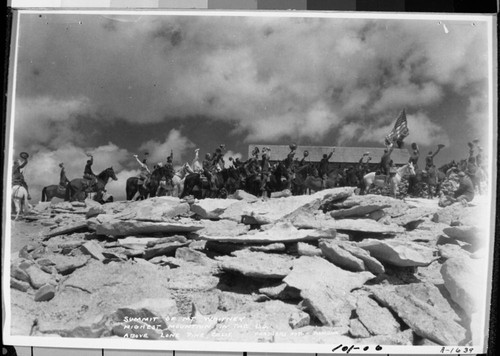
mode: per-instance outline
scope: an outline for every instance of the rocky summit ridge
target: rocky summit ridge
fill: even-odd
[[[481,281],[484,271],[489,237],[473,217],[481,214],[481,206],[456,204],[442,209],[429,201],[401,200],[376,195],[356,196],[351,188],[334,188],[308,195],[273,198],[263,201],[247,194],[235,194],[233,198],[200,200],[159,197],[137,202],[125,201],[101,205],[90,200],[84,202],[39,203],[25,221],[13,222],[13,238],[28,231],[31,242],[12,254],[10,263],[12,335],[96,338],[107,337],[177,340],[305,343],[347,342],[361,344],[408,345],[473,345],[480,336],[473,327],[479,318]]]

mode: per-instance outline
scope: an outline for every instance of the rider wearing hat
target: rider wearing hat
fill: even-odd
[[[141,163],[140,158],[139,160],[138,155],[135,154],[132,156],[136,159],[140,166],[140,172],[138,177],[139,179],[139,184],[142,180],[142,184],[145,190],[146,188],[147,190],[147,184],[149,183],[149,179],[151,175],[151,173],[147,165],[147,160],[145,157]]]
[[[12,177],[12,184],[15,185],[20,185],[24,187],[28,193],[28,200],[31,200],[31,196],[30,196],[27,184],[25,181],[22,169],[27,165],[29,156],[26,152],[22,152],[20,155],[20,159],[18,159],[14,161]]]
[[[434,158],[444,146],[443,144],[438,144],[438,148],[437,148],[436,152],[429,151],[429,152],[426,158],[426,165],[425,170],[428,171],[433,165],[434,167],[434,162],[433,160]]]
[[[93,186],[96,183],[97,179],[97,178],[93,171],[92,172],[93,157],[91,154],[87,154],[88,157],[90,157],[85,166],[84,171],[83,178],[90,181],[89,186]]]
[[[268,152],[271,150],[265,146],[262,150],[262,158],[260,163],[261,171],[261,184],[260,189],[262,193],[263,198],[267,196],[266,190],[266,186],[269,181],[270,176],[271,172],[271,166],[269,160],[269,156]]]
[[[59,186],[62,188],[60,189],[64,189],[69,182],[69,179],[66,177],[64,163],[60,163],[59,166],[61,169],[60,173],[60,177]]]
[[[412,146],[412,152],[410,153],[410,157],[408,162],[413,164],[414,168],[417,169],[418,167],[418,162],[420,154],[419,148],[417,144],[416,143],[412,143],[411,148]]]
[[[214,167],[213,162],[214,162],[212,157],[210,153],[206,153],[205,158],[203,161],[202,165],[203,169],[203,173],[207,179],[209,183],[211,191],[215,189],[215,183],[213,175]]]
[[[329,160],[332,156],[335,151],[335,146],[327,156],[327,154],[323,154],[323,156],[321,160],[320,160],[318,172],[319,176],[322,180],[322,187],[324,188],[328,173],[329,167]]]

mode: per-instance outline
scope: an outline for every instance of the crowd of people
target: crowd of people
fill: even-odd
[[[335,153],[335,147],[328,154],[324,154],[319,162],[313,164],[307,160],[309,152],[304,150],[302,157],[297,157],[297,144],[289,144],[289,152],[284,160],[276,162],[271,160],[271,150],[267,147],[255,147],[246,161],[242,161],[239,157],[228,157],[227,166],[224,157],[226,152],[225,145],[222,144],[211,153],[206,153],[201,163],[199,156],[199,149],[195,149],[195,155],[192,162],[184,165],[188,174],[199,174],[211,192],[217,190],[216,179],[218,173],[229,168],[241,173],[241,181],[253,176],[258,184],[258,190],[262,197],[266,197],[269,191],[269,187],[272,176],[279,166],[283,168],[281,188],[291,189],[297,175],[301,172],[321,180],[321,187],[325,189],[327,180],[332,171],[332,165],[330,161]],[[479,141],[475,140],[469,143],[469,156],[458,163],[449,164],[445,172],[441,172],[446,178],[456,182],[456,190],[452,195],[448,194],[443,200],[443,205],[459,201],[466,203],[472,200],[476,191],[481,188],[477,181],[478,171],[483,171],[482,148],[478,145]],[[378,164],[373,162],[369,152],[364,153],[357,164],[348,166],[337,165],[334,169],[336,173],[336,185],[359,185],[363,184],[362,176],[375,169],[378,174],[385,177],[387,184],[396,171],[395,163],[391,158],[395,144],[388,143]],[[173,164],[173,151],[164,162],[159,162],[150,167],[146,153],[144,159],[139,159],[139,155],[133,155],[139,166],[138,184],[145,189],[150,189],[152,173],[159,168],[163,171],[154,192],[149,195],[159,195],[160,191],[168,191],[167,187],[175,172]],[[445,146],[440,144],[435,151],[429,151],[422,169],[419,168],[420,150],[415,142],[411,146],[409,161],[418,173],[430,176],[438,170],[434,163],[434,158]],[[23,170],[28,163],[28,154],[23,152],[14,162],[13,171],[13,185],[20,185],[26,188],[29,195],[28,185],[24,179]],[[87,154],[88,158],[83,171],[83,177],[87,182],[90,192],[95,185],[97,178],[92,169],[94,159],[91,154]],[[60,175],[59,184],[62,190],[69,182],[66,175],[64,163],[59,163]],[[408,194],[414,194],[416,181],[409,178]]]

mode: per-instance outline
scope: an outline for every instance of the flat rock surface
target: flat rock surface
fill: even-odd
[[[157,197],[135,202],[129,202],[127,206],[118,213],[114,214],[114,219],[163,222],[169,221],[173,218],[181,216],[188,216],[190,212],[190,208],[189,204],[177,198],[171,197]]]
[[[420,266],[426,266],[433,262],[437,257],[437,250],[411,242],[398,239],[382,240],[368,239],[358,243],[358,246],[370,252],[370,255],[382,262],[401,267]]]
[[[203,219],[216,219],[231,205],[239,201],[235,199],[203,199],[197,201],[190,206],[191,211],[195,213]]]
[[[330,230],[298,229],[289,223],[279,223],[267,230],[262,231],[256,230],[249,231],[247,234],[234,236],[227,236],[219,235],[219,236],[200,234],[200,237],[209,241],[227,242],[258,243],[292,242],[303,241],[313,241],[322,238],[332,238],[336,235]]]
[[[391,309],[417,334],[441,345],[462,345],[466,335],[466,330],[456,322],[449,319],[436,308],[429,303],[424,302],[412,295],[401,295],[396,290],[392,290],[387,287],[382,288],[378,286],[369,288],[377,301]]]
[[[368,272],[355,273],[346,271],[319,257],[302,256],[294,261],[292,271],[283,281],[289,286],[300,290],[301,296],[316,317],[325,325],[334,326],[347,325],[353,308],[346,297],[353,289],[361,287],[367,281],[375,277],[374,275]]]
[[[224,271],[237,272],[249,277],[262,278],[276,278],[281,279],[290,273],[293,258],[285,255],[269,254],[262,252],[236,251],[231,254],[234,256],[222,256],[217,258],[220,262],[220,266]]]
[[[348,196],[352,194],[353,188],[348,187],[346,188],[337,188],[324,190],[310,195],[303,195],[271,199],[264,201],[257,201],[253,203],[243,202],[238,202],[229,206],[224,213],[220,215],[220,219],[228,219],[240,222],[244,216],[251,218],[254,223],[261,224],[273,223],[292,213],[296,210],[308,204],[317,203],[318,206],[329,199],[335,199],[339,196]]]
[[[121,220],[113,219],[104,222],[96,226],[96,232],[98,235],[119,236],[128,236],[141,234],[162,233],[169,233],[192,232],[203,229],[203,224],[189,219],[180,219],[169,222],[157,222],[145,221],[129,220],[125,221]]]

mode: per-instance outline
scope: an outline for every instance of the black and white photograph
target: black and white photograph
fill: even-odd
[[[175,350],[336,353],[483,354],[488,343],[495,230],[497,138],[496,47],[494,43],[495,16],[485,15],[251,11],[144,11],[48,10],[13,10],[9,58],[3,212],[3,299],[5,307],[4,342],[13,345],[63,347]]]

